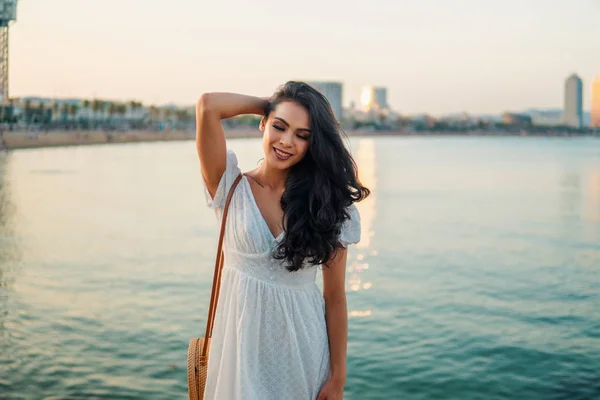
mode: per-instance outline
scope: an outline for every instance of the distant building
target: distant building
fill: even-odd
[[[565,82],[564,101],[563,123],[570,127],[577,128],[581,128],[583,123],[583,86],[582,81],[576,74],[572,74]]]
[[[439,121],[445,125],[450,128],[463,129],[472,127],[477,125],[478,121],[474,118],[472,118],[469,114],[465,113],[449,115],[440,118]]]
[[[593,128],[600,128],[600,76],[597,76],[592,83],[591,92],[592,106],[591,104],[590,126]]]
[[[436,125],[438,121],[433,117],[426,114],[419,114],[421,115],[416,115],[409,117],[409,124],[412,129],[423,128],[432,128]]]
[[[519,127],[530,127],[532,124],[532,118],[528,115],[512,113],[504,113],[502,119],[502,123],[505,125],[509,125]]]
[[[381,110],[382,109],[386,109],[390,107],[388,107],[387,94],[387,88],[383,87],[378,87],[374,88],[374,96],[375,102]]]
[[[384,110],[389,108],[387,97],[387,88],[384,87],[366,86],[362,88],[361,97],[361,102],[365,111],[377,110]]]
[[[318,82],[315,81],[311,82],[306,82],[311,86],[317,90],[325,96],[331,105],[334,114],[338,121],[340,121],[342,117],[342,92],[343,86],[341,82]]]
[[[554,126],[558,126],[565,125],[564,117],[564,113],[559,110],[532,110],[530,113],[533,125],[550,127]]]

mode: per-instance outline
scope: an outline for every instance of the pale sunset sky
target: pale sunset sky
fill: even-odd
[[[361,87],[366,84],[388,87],[388,100],[393,109],[406,114],[426,112],[435,115],[458,112],[498,113],[529,108],[562,108],[564,80],[574,71],[584,80],[584,109],[590,109],[590,85],[594,75],[600,75],[600,0],[373,0],[363,1],[305,0],[299,1],[263,0],[19,0],[17,18],[10,31],[10,97],[30,96],[99,98],[122,101],[139,100],[147,104],[165,104],[192,105],[200,94],[207,91],[228,91],[267,96],[280,84],[288,80],[331,80],[344,82],[344,105],[359,104]]]

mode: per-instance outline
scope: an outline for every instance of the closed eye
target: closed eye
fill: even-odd
[[[274,128],[279,131],[283,131],[286,129],[282,127],[277,125],[273,125]]]
[[[308,140],[310,136],[297,135],[297,137],[304,140]]]

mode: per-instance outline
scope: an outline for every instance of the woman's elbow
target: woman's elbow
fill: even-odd
[[[196,103],[196,111],[199,113],[206,113],[214,111],[214,102],[212,98],[212,94],[210,93],[203,93],[198,99]]]

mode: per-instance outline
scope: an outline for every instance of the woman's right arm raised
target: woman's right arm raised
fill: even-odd
[[[226,142],[221,120],[243,114],[253,114],[264,115],[264,110],[267,104],[268,99],[232,93],[204,93],[198,100],[196,106],[196,145],[201,167],[201,172],[208,190],[213,197],[215,195],[219,182],[226,168]]]

